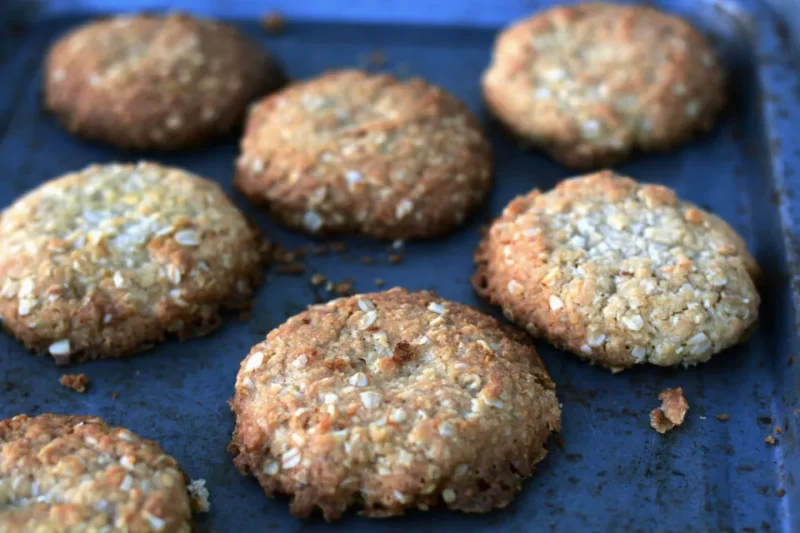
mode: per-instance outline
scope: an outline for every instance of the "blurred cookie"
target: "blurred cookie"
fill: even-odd
[[[560,429],[560,409],[553,385],[528,336],[464,305],[440,299],[428,293],[394,289],[387,292],[359,295],[311,307],[271,332],[242,363],[232,404],[237,426],[230,447],[239,471],[256,477],[269,497],[279,493],[292,495],[291,511],[305,517],[319,507],[327,521],[338,518],[351,506],[361,507],[364,516],[395,516],[411,508],[428,509],[441,501],[454,510],[480,513],[509,504],[547,452],[543,445],[551,433]]]
[[[5,327],[37,353],[53,355],[57,363],[127,355],[147,348],[170,332],[182,339],[204,334],[219,325],[221,308],[246,306],[262,276],[263,240],[215,183],[177,169],[144,163],[136,165],[99,165],[47,182],[9,206],[0,216],[0,316]]]
[[[588,3],[567,7],[555,7],[513,25],[500,35],[495,46],[493,59],[482,80],[485,101],[494,113],[512,132],[546,151],[557,161],[574,168],[607,166],[625,159],[631,151],[663,149],[687,140],[698,131],[710,129],[722,109],[726,98],[723,65],[708,40],[686,21],[649,7],[596,3]]]
[[[131,149],[169,151],[203,144],[214,138],[230,132],[240,125],[249,102],[286,83],[282,70],[271,56],[232,27],[222,23],[197,19],[186,15],[172,14],[167,16],[140,15],[115,17],[93,22],[79,28],[55,43],[46,60],[44,82],[45,104],[70,131],[84,137]]]
[[[357,71],[339,71],[292,86],[264,100],[252,108],[241,145],[243,151],[237,162],[236,186],[252,201],[266,204],[272,213],[287,225],[314,234],[348,232],[358,232],[386,239],[425,237],[446,233],[465,219],[490,191],[492,176],[491,148],[472,113],[452,95],[417,78],[404,83],[388,75],[371,75]]]
[[[647,362],[662,366],[682,364],[688,366],[709,360],[711,356],[743,340],[756,324],[760,299],[754,283],[759,269],[741,237],[721,219],[677,198],[674,192],[662,186],[641,184],[608,171],[561,182],[554,190],[544,194],[536,190],[511,202],[485,235],[475,255],[478,270],[473,281],[479,293],[501,307],[508,318],[535,334],[594,363],[616,370]]]
[[[0,422],[0,532],[83,532],[122,531],[188,533],[192,531],[190,501],[186,485],[187,479],[174,458],[167,455],[156,442],[142,438],[123,428],[108,426],[98,417],[46,414],[31,418],[23,414]]]

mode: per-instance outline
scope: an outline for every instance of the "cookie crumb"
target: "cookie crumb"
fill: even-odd
[[[193,512],[198,512],[207,513],[210,509],[210,505],[209,498],[210,494],[206,486],[206,482],[203,478],[191,481],[187,488],[190,498],[191,507]]]
[[[317,287],[321,285],[326,282],[327,278],[323,275],[318,273],[317,274],[313,274],[310,279],[310,281],[311,285]]]
[[[82,374],[68,374],[62,375],[59,381],[62,386],[73,390],[79,393],[84,393],[87,389],[90,383],[90,379],[85,374],[81,373]]]
[[[286,19],[282,14],[276,11],[273,11],[262,17],[261,22],[262,27],[270,34],[277,35],[281,34],[285,30],[286,24]]]
[[[765,443],[769,444],[770,445],[775,445],[777,444],[777,440],[771,435],[768,435],[765,439]]]
[[[385,281],[381,278],[376,278],[374,281],[375,285],[378,287],[382,287],[385,285]]]
[[[115,391],[115,392],[112,393],[111,397],[114,401],[115,400],[119,397],[119,393]]]
[[[774,429],[774,433],[777,435],[780,435],[783,431],[782,427],[778,426]]]
[[[374,260],[372,257],[368,256],[363,256],[361,259],[361,263],[366,265],[370,265],[374,264]]]
[[[387,61],[387,57],[384,51],[377,49],[372,51],[367,55],[366,60],[367,67],[372,68],[380,68],[386,65]]]
[[[666,389],[659,394],[658,399],[662,401],[662,405],[650,412],[651,426],[658,432],[663,434],[682,424],[685,418],[686,413],[689,409],[689,405],[683,395],[683,391],[681,387],[673,389]]]
[[[727,422],[729,419],[730,418],[728,414],[726,413],[722,413],[724,414],[720,414],[716,415],[716,418],[720,421]]]
[[[779,497],[783,497],[785,494],[785,490],[782,488],[778,488],[776,491],[776,496]]]
[[[301,275],[305,273],[306,267],[305,263],[297,262],[292,262],[292,263],[277,265],[275,267],[275,272],[279,274],[294,275]]]
[[[330,243],[330,249],[337,253],[343,253],[347,251],[347,247],[345,243],[339,241],[335,241]]]
[[[347,296],[352,294],[352,290],[355,283],[353,279],[347,279],[342,282],[334,285],[333,290],[337,295],[343,296]]]
[[[399,264],[403,262],[403,256],[398,254],[393,254],[388,256],[388,259],[391,264]]]

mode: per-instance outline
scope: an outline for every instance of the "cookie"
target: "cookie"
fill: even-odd
[[[220,309],[246,307],[262,276],[265,242],[215,183],[183,171],[146,163],[135,165],[90,166],[84,170],[45,183],[4,210],[0,216],[0,313],[4,326],[34,352],[53,355],[57,363],[123,356],[148,348],[169,333],[183,339],[205,334],[220,323]]]
[[[489,108],[513,133],[547,152],[556,160],[569,167],[588,168],[612,165],[628,157],[632,151],[664,149],[686,141],[697,132],[711,128],[725,102],[725,72],[720,59],[707,39],[686,21],[650,7],[596,3],[588,3],[567,7],[555,7],[513,25],[502,33],[496,41],[492,62],[482,77],[484,98]]]
[[[46,59],[44,81],[44,104],[72,133],[127,149],[169,151],[198,146],[227,133],[240,125],[250,102],[283,85],[285,78],[280,67],[270,55],[229,25],[178,14],[165,16],[143,15],[115,17],[92,22],[75,30],[54,44]]]
[[[290,87],[261,101],[250,111],[237,165],[236,185],[252,202],[264,204],[284,224],[311,234],[360,233],[383,239],[406,239],[441,235],[460,225],[489,192],[492,180],[491,148],[476,119],[465,105],[447,92],[418,78],[403,83],[390,75],[372,75],[357,71],[338,71]]]
[[[290,494],[292,513],[303,518],[319,508],[327,520],[337,519],[351,506],[361,507],[364,515],[372,517],[398,515],[411,508],[427,509],[442,502],[451,509],[479,514],[510,503],[533,468],[547,454],[544,444],[550,434],[560,429],[560,410],[554,387],[528,336],[468,307],[425,293],[395,289],[385,292],[352,296],[312,307],[270,332],[265,341],[255,346],[241,366],[232,403],[237,425],[230,448],[238,471],[255,476],[268,495]]]
[[[507,317],[532,333],[591,362],[618,370],[646,362],[665,367],[680,364],[687,366],[707,361],[715,354],[743,340],[756,325],[760,299],[755,284],[759,269],[741,237],[721,219],[677,198],[674,192],[664,186],[643,184],[607,171],[563,181],[547,194],[535,191],[513,200],[486,233],[474,256],[478,267],[473,283],[480,294],[501,307]]]
[[[45,414],[35,417],[20,415],[0,422],[0,533],[47,532],[81,532],[134,531],[141,532],[188,533],[192,530],[190,501],[186,485],[188,480],[173,457],[166,455],[156,442],[139,437],[127,429],[109,426],[98,417]]]

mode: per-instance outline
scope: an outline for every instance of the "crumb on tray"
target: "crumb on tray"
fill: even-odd
[[[686,413],[689,409],[689,405],[685,398],[681,386],[674,389],[666,389],[659,394],[658,399],[662,401],[661,406],[655,409],[650,413],[651,425],[657,432],[663,434],[682,424],[685,418]]]
[[[769,444],[770,445],[776,445],[777,441],[772,435],[768,435],[765,439],[765,443]]]
[[[261,19],[261,23],[264,29],[271,34],[280,34],[285,30],[286,24],[286,19],[282,14],[276,11],[274,11],[267,14]]]
[[[193,512],[200,512],[205,513],[210,510],[210,505],[209,498],[210,494],[206,486],[206,481],[203,479],[198,479],[196,480],[192,480],[187,487],[190,497],[191,505]]]
[[[716,415],[716,418],[721,421],[726,422],[728,421],[730,417],[729,416],[727,413],[724,413]]]
[[[90,383],[90,379],[85,374],[81,373],[82,374],[68,374],[62,375],[59,381],[61,385],[80,393],[84,393],[87,389]]]

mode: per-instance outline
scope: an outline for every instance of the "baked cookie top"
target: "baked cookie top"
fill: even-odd
[[[725,77],[723,65],[708,40],[685,20],[650,7],[599,3],[587,3],[568,7],[555,7],[512,25],[500,35],[496,43],[492,62],[483,77],[484,94],[490,107],[514,132],[550,152],[554,158],[571,167],[581,168],[613,164],[623,159],[634,149],[648,150],[667,147],[685,140],[697,131],[710,128],[725,102]]]
[[[21,415],[0,422],[0,529],[3,533],[42,531],[95,533],[113,531],[188,533],[192,530],[190,501],[186,486],[187,480],[175,459],[165,453],[157,443],[140,437],[125,428],[109,427],[98,417],[45,414],[35,417]]]
[[[185,338],[206,332],[218,323],[220,307],[246,306],[262,276],[264,240],[215,183],[183,171],[148,163],[133,165],[113,164],[93,167],[49,181],[19,199],[0,214],[0,314],[5,325],[34,351],[52,355],[58,362],[125,355],[149,346],[169,332]]]
[[[741,237],[721,219],[677,198],[674,192],[664,186],[643,184],[607,171],[561,182],[554,190],[546,193],[535,191],[512,201],[487,232],[475,255],[478,271],[473,282],[480,293],[502,307],[507,316],[534,334],[593,362],[616,369],[647,362],[659,365],[691,365],[708,360],[712,355],[736,343],[756,324],[760,299],[754,283],[759,269]]]
[[[560,409],[553,385],[528,336],[470,308],[426,293],[393,289],[387,292],[359,295],[314,306],[272,331],[242,362],[232,406],[236,416],[236,430],[230,447],[240,471],[256,476],[268,494],[287,493],[292,495],[292,512],[303,517],[319,507],[328,520],[340,517],[349,506],[360,505],[367,516],[401,515],[407,507],[426,509],[442,500],[451,508],[469,512],[483,512],[510,504],[522,482],[545,455],[544,441],[560,427]]]
[[[158,150],[173,150],[203,143],[211,138],[228,132],[241,123],[247,106],[251,101],[284,84],[285,79],[281,69],[270,55],[230,25],[180,14],[172,14],[165,16],[145,15],[119,16],[92,22],[71,32],[53,46],[47,57],[44,83],[46,104],[72,131],[90,138],[128,148]]]
[[[479,204],[491,188],[492,166],[490,146],[477,121],[465,105],[444,90],[417,78],[403,83],[390,75],[372,75],[358,71],[337,71],[289,87],[257,104],[250,113],[237,164],[236,184],[252,201],[266,203],[273,214],[290,226],[312,233],[360,232],[380,238],[403,238],[424,237],[445,233],[457,225]]]

